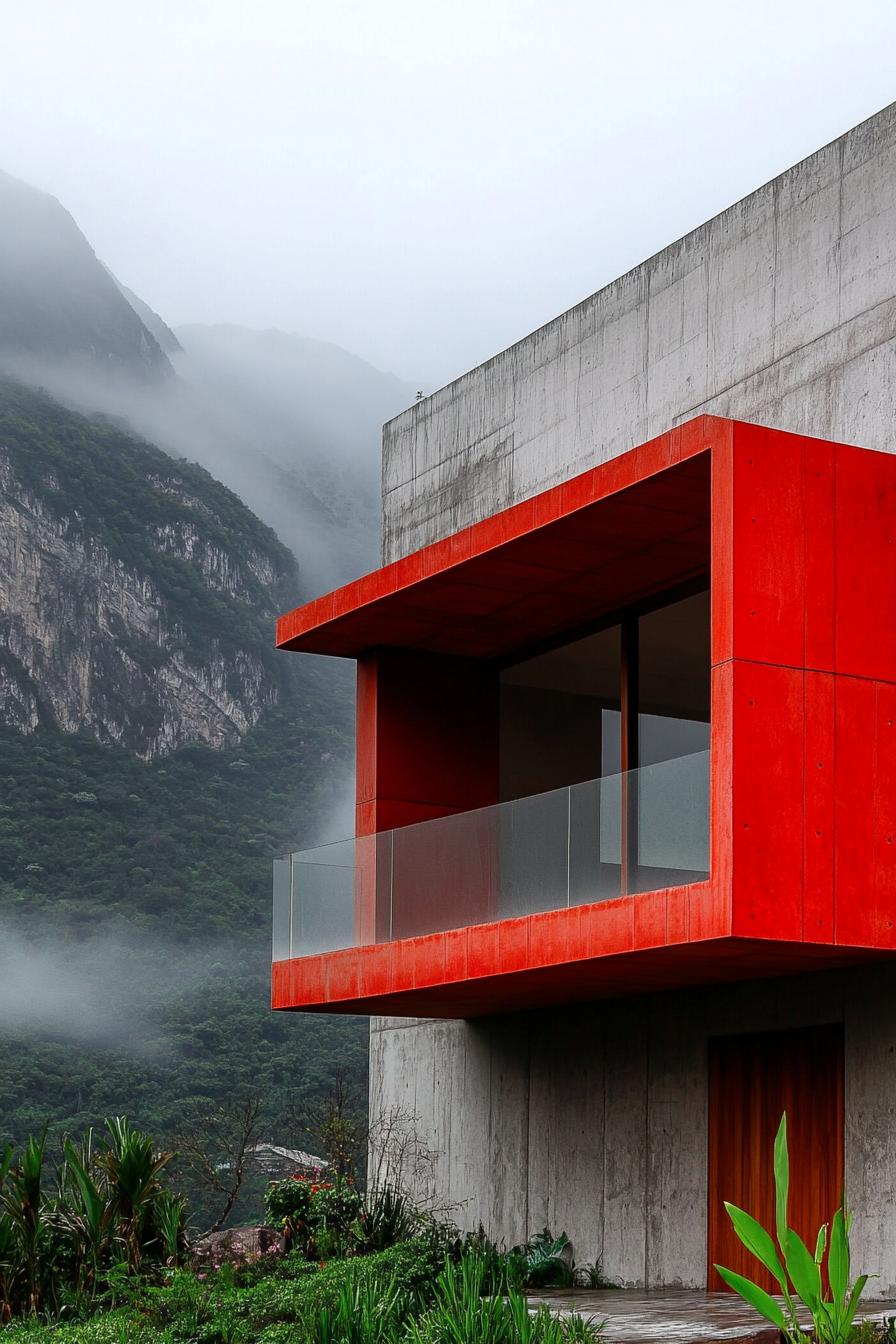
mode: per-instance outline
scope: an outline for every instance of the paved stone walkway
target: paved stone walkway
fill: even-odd
[[[740,1344],[777,1344],[778,1332],[734,1294],[676,1290],[649,1293],[638,1290],[546,1290],[529,1298],[533,1305],[543,1302],[559,1313],[575,1312],[597,1321],[606,1320],[604,1338],[614,1344],[711,1344],[715,1341],[736,1341]],[[887,1315],[896,1315],[896,1303],[869,1302],[859,1316],[878,1320]]]

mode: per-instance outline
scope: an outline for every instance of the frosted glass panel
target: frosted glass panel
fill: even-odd
[[[290,929],[291,915],[291,876],[292,870],[291,857],[274,859],[273,870],[273,915],[272,938],[272,959],[276,961],[289,958],[291,943]]]
[[[292,955],[309,955],[355,945],[356,842],[350,840],[292,855]]]
[[[568,850],[570,789],[565,788],[502,804],[494,810],[500,814],[500,892],[497,918],[508,918],[556,908],[567,904],[569,854]]]
[[[709,871],[709,752],[699,753],[641,768],[637,774],[638,844],[638,864],[664,870]]]
[[[274,960],[411,937],[613,898],[623,892],[651,890],[698,881],[709,874],[709,752],[701,752],[628,772],[295,854],[274,861]]]

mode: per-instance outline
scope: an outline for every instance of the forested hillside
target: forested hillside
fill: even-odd
[[[275,653],[274,620],[277,613],[375,564],[378,526],[378,448],[381,422],[412,400],[413,390],[335,346],[291,334],[189,326],[177,332],[108,271],[65,208],[52,197],[0,173],[0,1143],[43,1129],[76,1133],[116,1112],[173,1143],[187,1126],[258,1101],[258,1137],[291,1147],[317,1143],[307,1112],[342,1078],[356,1098],[367,1092],[367,1022],[270,1013],[271,860],[276,853],[350,833],[354,678],[347,664]],[[192,1190],[195,1222],[212,1216],[214,1201],[199,1187]]]
[[[305,840],[316,840],[345,818],[352,756],[352,681],[349,667],[274,653],[273,614],[300,595],[300,579],[290,554],[241,502],[202,469],[179,462],[106,421],[77,416],[40,393],[0,380],[0,509],[4,523],[0,545],[0,656],[5,677],[0,740],[0,1131],[17,1140],[44,1125],[75,1132],[107,1113],[123,1112],[163,1137],[174,1135],[188,1110],[260,1097],[264,1138],[297,1143],[304,1102],[321,1097],[339,1073],[363,1090],[366,1078],[366,1025],[355,1020],[274,1016],[269,1011],[271,856]]]

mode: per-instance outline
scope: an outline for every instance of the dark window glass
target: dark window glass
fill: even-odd
[[[710,692],[710,598],[708,590],[644,614],[639,622],[638,764],[644,766],[706,750],[709,746]]]
[[[620,630],[616,626],[518,663],[500,673],[500,788],[502,800],[519,798],[618,772],[620,765]]]
[[[523,800],[503,816],[499,825],[502,897],[514,892],[512,909],[518,912],[520,891],[530,891],[533,910],[556,888],[574,901],[601,899],[621,891],[653,890],[700,880],[708,870],[710,667],[710,596],[705,590],[640,614],[623,615],[620,624],[510,665],[500,673],[500,799]],[[534,796],[580,786],[549,801]]]

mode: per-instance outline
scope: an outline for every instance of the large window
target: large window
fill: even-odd
[[[710,646],[709,592],[704,591],[639,615],[636,626],[638,674],[637,697],[637,741],[631,765],[644,766],[705,750],[709,748],[710,684]]]
[[[567,865],[586,875],[583,880],[603,892],[650,890],[700,879],[708,869],[708,760],[710,705],[710,598],[706,588],[626,611],[603,629],[515,662],[502,670],[500,680],[500,796],[503,801],[528,798],[577,786],[568,805],[558,796],[556,825],[566,804],[570,834]],[[533,831],[531,846],[518,836],[513,843],[518,863],[534,863],[544,848]],[[591,790],[583,788],[587,781],[599,781]],[[547,799],[537,813],[547,814]]]
[[[620,771],[620,629],[617,625],[507,667],[501,674],[500,717],[500,788],[502,800],[529,796]]]

